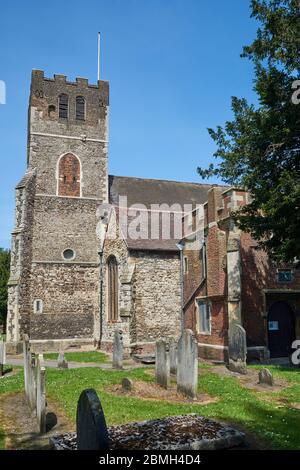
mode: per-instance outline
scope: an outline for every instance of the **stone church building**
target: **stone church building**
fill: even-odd
[[[223,186],[115,176],[108,173],[109,84],[105,80],[93,85],[81,77],[70,83],[62,74],[47,79],[42,71],[34,70],[32,74],[28,118],[27,172],[16,187],[16,211],[12,242],[7,325],[7,341],[16,345],[25,333],[36,343],[45,347],[90,345],[111,351],[113,335],[116,328],[122,329],[127,352],[136,355],[153,354],[156,339],[160,337],[178,337],[183,326],[191,327],[197,335],[200,356],[222,358],[226,356],[228,324],[232,321],[240,321],[247,330],[249,351],[264,355],[268,354],[270,344],[284,343],[275,354],[281,354],[289,341],[299,334],[300,282],[299,272],[293,267],[279,269],[270,266],[266,256],[254,250],[254,243],[248,235],[239,233],[232,223],[230,211],[247,202],[247,193]],[[204,204],[205,235],[196,249],[188,250],[192,232],[177,234],[177,228],[187,217],[191,220]],[[125,218],[130,228],[137,228],[136,213],[146,223],[130,237],[121,222]],[[285,338],[275,335],[282,322],[288,331]],[[171,231],[163,235],[164,219]],[[153,237],[152,228],[160,227]]]

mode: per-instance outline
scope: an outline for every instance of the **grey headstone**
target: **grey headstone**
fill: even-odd
[[[266,368],[264,368],[259,371],[259,383],[262,384],[272,386],[274,385],[274,381],[273,376],[270,370]]]
[[[24,378],[25,394],[28,400],[29,394],[29,386],[28,382],[29,368],[29,342],[28,335],[25,334],[23,338],[23,361],[24,365],[23,369],[24,373]]]
[[[108,433],[104,414],[98,395],[94,389],[86,389],[81,394],[78,402],[77,409],[76,423],[77,431],[77,446],[78,450],[108,450],[109,446]]]
[[[228,334],[228,367],[232,372],[236,372],[242,374],[247,374],[247,367],[246,363],[247,357],[247,349],[246,334],[245,330],[241,325],[237,324],[233,324],[229,329]]]
[[[62,368],[64,369],[68,368],[68,363],[66,359],[63,351],[60,351],[58,357],[58,361],[57,366],[58,368]]]
[[[169,343],[169,347],[170,365],[170,372],[172,375],[176,375],[177,373],[177,343],[174,338],[172,338]]]
[[[114,333],[113,354],[113,368],[116,369],[122,369],[123,367],[123,337],[122,330],[116,329]]]
[[[37,388],[36,397],[36,413],[40,434],[44,434],[46,431],[46,398],[45,375],[45,369],[43,355],[39,354],[37,358],[36,365],[36,390]]]
[[[0,376],[4,375],[3,374],[3,367],[5,363],[6,365],[6,343],[4,341],[0,341]]]
[[[195,399],[197,395],[198,375],[198,346],[196,338],[191,330],[186,329],[183,332],[178,342],[177,365],[177,390],[187,396],[188,398]]]
[[[122,387],[123,391],[131,391],[133,387],[133,385],[132,381],[128,378],[123,378],[122,381]]]
[[[169,356],[168,345],[165,340],[162,339],[156,342],[156,382],[163,387],[167,389],[170,383],[170,361]]]
[[[28,359],[29,363],[28,370],[28,397],[29,405],[31,409],[33,415],[36,415],[36,376],[35,372],[36,364],[36,355],[33,353],[29,353]]]

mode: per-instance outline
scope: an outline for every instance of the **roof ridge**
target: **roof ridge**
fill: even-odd
[[[108,175],[110,179],[115,177],[118,178],[123,178],[139,180],[148,181],[162,182],[166,182],[182,184],[191,184],[199,186],[205,186],[226,187],[229,186],[224,184],[210,183],[203,183],[195,182],[181,181],[164,179],[154,178],[137,177],[133,176],[129,176],[121,175],[122,176],[116,175]]]

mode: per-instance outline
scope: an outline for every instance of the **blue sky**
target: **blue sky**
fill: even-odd
[[[207,127],[215,127],[231,117],[230,100],[231,95],[247,97],[251,101],[256,100],[252,90],[253,70],[250,62],[239,57],[243,45],[249,43],[255,36],[256,24],[250,17],[249,0],[85,0],[49,1],[45,2],[13,0],[1,3],[0,54],[0,79],[5,81],[7,89],[7,104],[0,106],[1,206],[0,229],[0,246],[9,247],[14,218],[14,187],[25,171],[26,155],[27,110],[31,68],[44,69],[46,77],[61,72],[73,80],[78,76],[89,78],[90,83],[96,82],[97,66],[97,30],[102,32],[101,78],[110,81],[110,125],[109,170],[111,174],[190,181],[200,181],[196,171],[198,165],[205,166],[213,160],[214,145],[207,132]]]

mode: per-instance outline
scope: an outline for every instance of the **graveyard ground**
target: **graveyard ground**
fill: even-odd
[[[250,448],[281,449],[300,449],[300,370],[281,366],[268,366],[279,386],[272,389],[255,387],[253,379],[261,366],[250,366],[248,379],[225,373],[223,368],[202,362],[199,367],[199,393],[214,398],[208,404],[173,402],[164,400],[158,396],[151,400],[128,394],[118,394],[113,391],[125,376],[133,381],[154,384],[154,375],[150,368],[138,368],[127,371],[118,371],[79,367],[75,369],[62,370],[46,368],[46,388],[49,411],[56,412],[61,420],[62,414],[67,425],[59,429],[63,431],[74,427],[77,401],[83,388],[95,388],[102,402],[108,426],[118,424],[166,416],[196,412],[207,417],[211,417],[234,425],[239,429],[245,431],[250,440]],[[5,435],[10,434],[11,418],[3,413],[3,400],[8,403],[7,397],[20,400],[23,389],[23,377],[22,368],[15,367],[12,375],[7,374],[0,381],[0,448],[5,448]],[[20,427],[15,429],[16,433],[23,433]],[[82,353],[82,359],[90,353]]]

